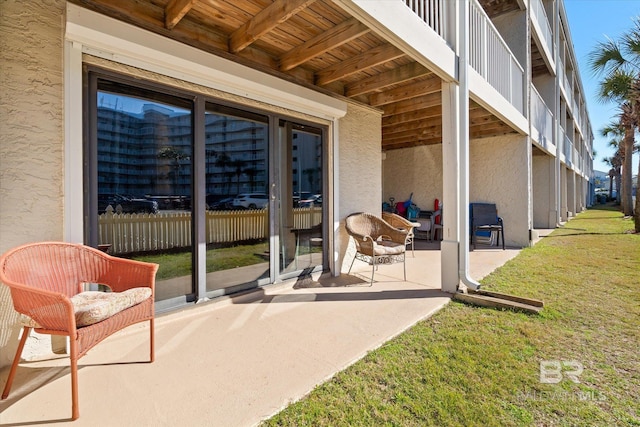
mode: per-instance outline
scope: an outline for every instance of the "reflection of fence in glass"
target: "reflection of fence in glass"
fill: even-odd
[[[99,244],[111,244],[110,254],[119,255],[130,253],[161,251],[191,246],[191,214],[187,212],[140,214],[121,214],[107,213],[99,215],[98,224]],[[224,211],[206,211],[206,243],[229,243],[265,239],[269,237],[269,225],[267,209],[254,210]],[[294,229],[308,229],[321,223],[322,215],[322,207],[294,208]]]

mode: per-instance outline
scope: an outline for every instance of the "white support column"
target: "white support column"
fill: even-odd
[[[459,165],[459,121],[460,87],[455,83],[442,83],[442,130],[443,179],[442,222],[443,226],[442,233],[441,254],[441,289],[446,292],[453,293],[457,291],[460,280],[459,271],[459,239],[458,199],[460,194]]]
[[[64,48],[65,120],[65,148],[64,159],[65,163],[64,174],[64,238],[66,242],[84,243],[83,198],[82,188],[83,176],[83,151],[82,147],[83,133],[82,72],[82,45],[76,42],[65,41]]]

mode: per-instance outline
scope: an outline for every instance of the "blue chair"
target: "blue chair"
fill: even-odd
[[[497,208],[495,204],[487,203],[473,203],[470,205],[471,237],[474,248],[476,248],[477,236],[477,232],[491,232],[496,231],[498,234],[498,242],[502,237],[502,249],[505,250],[504,232],[503,219],[497,215]]]

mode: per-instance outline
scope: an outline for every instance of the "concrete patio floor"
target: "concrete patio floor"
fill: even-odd
[[[132,326],[109,338],[90,351],[79,363],[79,420],[71,422],[70,376],[67,357],[54,356],[45,360],[21,363],[9,398],[0,403],[0,425],[10,426],[49,424],[83,426],[249,426],[257,424],[308,393],[316,386],[419,321],[432,315],[450,301],[450,295],[440,292],[440,254],[437,243],[418,241],[414,258],[409,250],[407,261],[407,281],[402,281],[402,264],[379,267],[373,286],[369,287],[370,268],[357,260],[352,274],[334,278],[325,275],[270,286],[243,296],[223,298],[187,309],[158,316],[156,322],[156,361],[152,364],[142,362],[148,360],[148,323]],[[480,279],[519,253],[516,249],[480,248],[469,255],[471,276]],[[0,384],[4,384],[9,369],[0,372]]]

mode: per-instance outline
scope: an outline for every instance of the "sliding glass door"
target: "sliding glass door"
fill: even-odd
[[[287,119],[272,113],[219,102],[206,96],[97,70],[87,73],[86,97],[89,117],[85,131],[85,239],[88,244],[99,247],[113,255],[159,263],[155,300],[161,309],[204,298],[233,293],[325,269],[325,208],[323,201],[326,195],[325,132],[323,128]]]
[[[269,121],[267,116],[215,104],[207,104],[205,118],[206,176],[206,199],[206,290],[215,294],[228,293],[270,282],[269,247],[270,223],[269,195]]]
[[[281,273],[285,278],[290,273],[305,273],[322,269],[324,262],[323,218],[324,174],[323,162],[324,154],[323,133],[321,129],[281,120],[279,124],[278,141],[278,157],[279,171],[278,178],[280,185],[279,222],[280,250],[279,267]]]
[[[94,117],[91,128],[92,138],[96,143],[88,146],[88,165],[95,165],[95,175],[88,182],[88,210],[93,221],[88,221],[87,240],[113,255],[159,263],[155,297],[157,301],[163,300],[193,298],[194,290],[192,277],[193,255],[191,209],[193,172],[193,104],[188,100],[106,79],[92,79],[95,89],[92,93]]]

